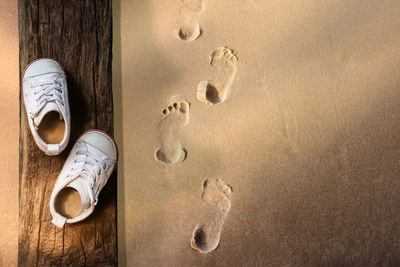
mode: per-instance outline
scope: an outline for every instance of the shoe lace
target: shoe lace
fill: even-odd
[[[35,101],[36,106],[34,110],[31,115],[32,118],[36,117],[46,104],[50,102],[55,102],[60,106],[64,106],[62,93],[63,91],[62,78],[65,77],[60,75],[56,79],[52,80],[33,83],[31,85],[31,89],[33,90],[33,94]]]
[[[69,177],[76,177],[80,176],[88,181],[90,195],[89,195],[92,205],[97,205],[97,197],[99,192],[102,174],[106,170],[107,166],[106,161],[102,160],[102,161],[97,160],[95,155],[83,149],[78,149],[76,152],[77,157],[75,158],[74,163],[71,169],[71,173],[66,176]],[[78,164],[82,162],[84,164]]]

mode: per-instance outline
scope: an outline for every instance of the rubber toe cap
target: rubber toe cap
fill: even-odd
[[[111,159],[116,160],[117,160],[117,149],[113,139],[105,133],[96,130],[92,130],[87,132],[80,137],[81,140],[95,147],[101,151]]]
[[[33,61],[26,69],[24,74],[24,78],[28,78],[45,74],[52,73],[57,73],[64,74],[64,72],[61,66],[57,61],[50,59],[38,59],[40,60]]]

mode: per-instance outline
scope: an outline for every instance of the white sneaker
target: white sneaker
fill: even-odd
[[[26,68],[23,77],[23,84],[22,89],[24,102],[30,128],[33,137],[38,147],[46,154],[51,156],[60,154],[66,147],[68,143],[70,135],[70,110],[69,108],[66,76],[61,65],[56,60],[44,58],[31,62]]]
[[[117,148],[114,139],[106,133],[98,130],[90,130],[82,134],[73,147],[55,183],[50,200],[50,211],[53,218],[52,223],[61,229],[65,223],[75,223],[83,220],[89,216],[93,211],[98,201],[99,194],[106,184],[116,165],[117,161]],[[77,207],[76,203],[67,203],[74,197],[63,194],[68,191],[80,196],[77,198],[79,202],[79,210],[73,211],[73,215],[67,212],[71,205]]]

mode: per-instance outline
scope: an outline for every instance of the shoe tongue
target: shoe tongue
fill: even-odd
[[[85,209],[89,208],[90,206],[90,199],[88,189],[88,185],[84,178],[83,178],[79,176],[66,186],[73,188],[79,193],[82,203],[82,208]]]
[[[75,189],[80,195],[80,196],[82,203],[82,208],[85,209],[89,208],[91,204],[90,194],[87,179],[84,178],[80,176],[78,176],[78,177],[68,184],[67,186]],[[84,149],[92,154],[96,155],[97,158],[102,160],[107,157],[99,150],[95,147],[90,144],[83,142],[84,144]]]
[[[54,111],[58,112],[60,120],[64,119],[63,118],[61,110],[60,110],[58,105],[54,102],[48,102],[42,109],[39,113],[34,119],[34,122],[35,126],[39,126],[42,120],[47,113]]]

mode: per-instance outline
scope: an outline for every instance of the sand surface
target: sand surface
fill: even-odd
[[[0,104],[0,207],[0,266],[17,266],[18,228],[18,174],[19,142],[19,66],[18,56],[19,54],[18,39],[18,18],[17,1],[8,0],[0,1]]]
[[[254,0],[191,0],[179,1],[165,0],[135,1],[114,1],[114,47],[113,80],[115,111],[115,132],[121,155],[118,179],[118,214],[119,262],[121,266],[233,266],[398,265],[400,261],[400,164],[400,49],[400,3],[395,0],[334,0],[330,1]],[[0,80],[0,174],[0,209],[0,266],[15,266],[17,261],[18,193],[18,39],[16,2],[7,0],[0,4]],[[161,159],[155,156],[161,147],[163,152]],[[182,102],[191,104],[182,109]]]
[[[145,1],[123,1],[115,7],[114,13],[121,9],[120,21],[116,16],[115,51],[114,72],[121,68],[114,81],[117,115],[120,126],[118,140],[123,146],[119,188],[119,226],[120,262],[132,266],[283,266],[393,264],[400,261],[400,184],[398,159],[400,155],[400,49],[400,5],[398,1],[308,1],[276,0],[184,1],[161,0]],[[208,177],[220,179],[232,187],[230,210],[224,219],[218,248],[205,255],[191,248],[192,233],[199,224],[218,225],[216,207],[202,202],[203,182]],[[182,162],[167,166],[154,160],[154,152],[162,143],[159,123],[162,118],[161,111],[173,103],[177,94],[191,103],[189,122],[180,132],[180,142],[187,151],[187,158]],[[228,82],[231,72],[222,65],[211,66],[209,55],[218,47],[226,47],[237,52],[237,68],[229,96],[225,102],[210,106],[198,100],[197,89],[200,82],[210,80],[223,84]],[[179,39],[179,30],[196,35],[197,22],[202,33],[198,39],[188,42]]]

